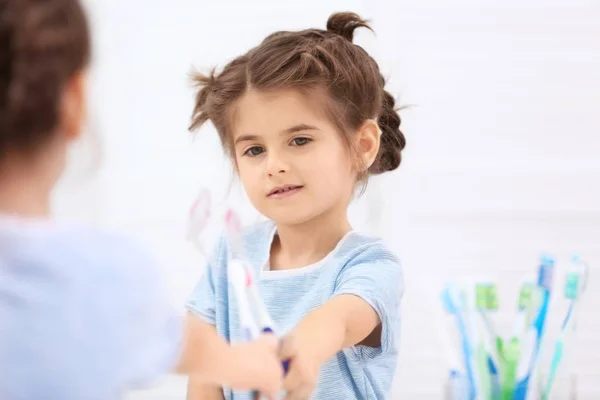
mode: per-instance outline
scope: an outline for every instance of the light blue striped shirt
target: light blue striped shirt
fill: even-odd
[[[120,400],[126,390],[139,387],[170,371],[178,360],[181,343],[183,322],[181,317],[170,307],[161,275],[150,257],[135,244],[125,238],[83,227],[61,225],[48,221],[23,220],[10,217],[0,217],[0,400]]]
[[[382,322],[381,348],[355,346],[341,351],[323,365],[313,400],[341,400],[356,399],[371,400],[388,398],[395,372],[398,354],[400,322],[400,303],[403,292],[403,275],[399,261],[394,254],[385,247],[381,240],[353,232],[348,233],[331,253],[318,263],[303,268],[288,270],[267,270],[271,242],[276,233],[274,224],[270,221],[255,225],[244,232],[244,243],[249,261],[260,278],[260,290],[269,311],[282,334],[291,330],[310,311],[322,305],[334,296],[342,294],[352,294],[360,297],[371,305],[379,315]],[[243,338],[239,323],[235,296],[227,280],[227,264],[230,253],[226,241],[222,238],[215,249],[205,273],[191,295],[187,305],[188,309],[208,323],[215,325],[220,335],[233,342]],[[232,391],[225,387],[225,399],[230,400],[251,400],[250,393]]]

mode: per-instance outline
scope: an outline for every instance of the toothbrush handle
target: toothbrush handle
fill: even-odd
[[[285,375],[287,375],[289,369],[289,365],[291,360],[287,359],[289,360],[286,360],[282,361],[282,365],[284,372]],[[274,333],[272,329],[268,327],[264,327],[266,328],[263,328],[262,332],[266,334],[272,334]]]
[[[289,368],[289,366],[290,360],[285,360],[283,361],[282,362],[282,366],[284,371],[284,375],[287,375]],[[252,395],[252,399],[255,400],[263,400],[264,398],[259,392],[255,391],[254,391]],[[274,331],[269,327],[265,327],[261,330],[263,334],[274,334]]]
[[[548,378],[544,389],[542,398],[545,400],[547,399],[551,391],[556,375],[559,365],[563,355],[563,341],[559,339],[555,346],[555,351],[552,358],[551,365]]]
[[[517,374],[517,370],[520,357],[520,343],[516,338],[512,338],[503,349],[505,358],[504,361],[503,374],[501,386],[501,394],[500,396],[501,400],[512,400],[515,396],[515,386]]]
[[[287,375],[289,368],[289,366],[290,360],[285,360],[283,361],[282,362],[282,366],[284,371],[284,375]],[[252,395],[252,399],[255,400],[262,400],[266,399],[259,393],[260,392],[254,391]],[[274,334],[274,331],[269,327],[265,327],[261,330],[263,334]]]

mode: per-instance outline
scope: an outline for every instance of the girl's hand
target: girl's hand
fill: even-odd
[[[284,389],[287,393],[285,400],[309,400],[314,391],[319,377],[320,367],[315,357],[311,356],[310,352],[306,349],[302,349],[298,342],[291,336],[284,338],[281,344],[280,355],[281,360],[289,360],[289,369],[287,374],[284,379],[283,384]]]
[[[227,365],[225,372],[228,377],[227,381],[224,385],[239,390],[256,390],[274,399],[282,387],[283,373],[282,363],[278,357],[279,340],[273,335],[265,335],[257,340],[252,342],[232,345],[227,355],[228,359]]]

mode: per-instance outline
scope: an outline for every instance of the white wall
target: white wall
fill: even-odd
[[[367,2],[360,0],[284,2],[205,2],[178,0],[167,6],[157,1],[88,0],[96,41],[92,88],[92,121],[102,145],[102,165],[93,181],[80,170],[94,153],[90,146],[75,154],[71,172],[56,196],[57,214],[127,231],[147,242],[163,262],[175,304],[181,305],[202,271],[202,258],[183,240],[187,209],[200,186],[210,186],[219,198],[225,198],[231,173],[212,128],[203,129],[193,142],[186,130],[193,99],[185,76],[193,65],[203,68],[221,64],[250,47],[272,30],[323,26],[330,12],[350,9],[372,18],[378,36],[361,33],[358,39],[378,59],[402,105],[413,106],[402,114],[408,145],[401,170],[374,181],[366,197],[353,206],[353,217],[358,227],[374,230],[386,238],[403,258],[407,277],[402,356],[393,398],[440,399],[445,369],[430,315],[442,279],[451,275],[492,276],[500,281],[503,308],[498,323],[510,328],[515,280],[534,268],[540,251],[550,251],[563,260],[576,250],[592,263],[593,271],[581,317],[579,343],[571,364],[577,372],[581,399],[600,397],[600,327],[593,313],[600,305],[599,284],[595,274],[600,264],[600,167],[597,111],[600,101],[600,5],[591,1],[470,1],[416,0]],[[155,389],[131,396],[136,399],[184,399],[184,380],[171,378]],[[227,200],[241,209],[247,222],[256,216],[235,186]],[[382,220],[370,225],[365,223],[369,202],[382,201]]]
[[[435,335],[421,278],[435,285],[449,275],[492,276],[500,281],[502,312],[498,320],[509,329],[516,296],[516,280],[535,267],[540,251],[554,252],[563,262],[573,250],[583,253],[595,265],[580,322],[580,342],[570,364],[577,373],[580,398],[598,398],[600,394],[600,348],[597,341],[600,328],[593,313],[600,303],[598,278],[594,275],[600,260],[600,168],[597,108],[600,103],[600,6],[597,2],[499,1],[495,2],[418,0],[377,2],[378,43],[391,71],[393,87],[400,93],[403,103],[416,105],[405,116],[408,143],[405,169],[388,180],[385,213],[391,222],[382,231],[394,240],[404,259],[409,281],[405,305],[404,355],[396,383],[398,398],[439,398],[440,382],[445,373]],[[558,317],[551,322],[556,331]]]

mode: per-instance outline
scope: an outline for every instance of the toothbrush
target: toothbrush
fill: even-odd
[[[503,347],[503,365],[501,377],[501,381],[500,396],[501,400],[509,400],[513,398],[514,387],[517,377],[517,369],[521,353],[521,341],[526,341],[525,334],[532,321],[532,314],[535,307],[537,288],[533,282],[525,280],[521,285],[518,301],[518,313],[512,336]]]
[[[250,341],[257,339],[260,335],[260,328],[253,316],[253,311],[247,297],[248,286],[251,285],[251,278],[240,262],[237,260],[231,260],[228,266],[228,278],[232,285],[237,302],[238,309],[241,328],[244,334],[245,340]]]
[[[529,346],[522,346],[523,352],[530,355],[527,365],[520,361],[518,374],[520,379],[517,382],[514,394],[514,400],[525,400],[529,390],[536,390],[528,385],[534,379],[533,375],[536,372],[535,367],[539,357],[541,345],[543,339],[545,324],[548,312],[551,292],[554,268],[554,260],[551,256],[544,255],[541,260],[539,269],[537,286],[541,294],[541,303],[537,311],[535,319],[530,327],[530,331],[532,339]]]
[[[258,339],[262,333],[275,333],[275,325],[260,295],[259,289],[255,282],[253,271],[248,265],[246,261],[239,217],[230,208],[225,217],[226,230],[230,245],[232,256],[227,266],[227,276],[232,285],[238,308],[240,325],[245,340],[249,341]],[[210,217],[211,200],[209,190],[203,189],[190,209],[187,237],[204,256],[208,259],[208,254],[202,245],[200,235],[205,228]],[[289,368],[289,360],[285,360],[281,364],[286,374]],[[258,400],[259,394],[254,392],[252,397]]]
[[[504,342],[492,320],[491,312],[497,312],[499,308],[499,301],[498,288],[495,283],[489,283],[487,290],[487,296],[485,305],[487,312],[482,313],[483,318],[488,330],[492,336],[492,341],[490,345],[491,349],[489,352],[489,367],[492,377],[493,397],[498,399],[500,384],[500,374],[503,367],[504,357],[503,352]]]
[[[261,297],[251,268],[247,266],[241,232],[241,223],[236,213],[230,209],[225,216],[226,231],[231,247],[232,256],[227,268],[228,278],[232,284],[233,290],[238,303],[240,321],[246,340],[256,339],[262,333],[276,333],[274,329],[275,325]],[[211,201],[210,192],[206,189],[202,189],[190,209],[187,237],[205,257],[208,257],[199,237],[207,225],[210,217]],[[283,365],[286,372],[288,368],[288,361],[284,361]]]
[[[483,325],[482,329],[487,331],[489,340],[486,343],[489,353],[491,359],[490,363],[494,365],[494,369],[497,369],[500,365],[502,357],[502,349],[503,343],[502,338],[498,335],[497,330],[490,317],[489,314],[498,310],[498,293],[496,284],[489,282],[479,282],[476,287],[476,300],[478,312]]]
[[[464,311],[464,307],[460,290],[455,284],[448,284],[442,292],[442,302],[445,308],[448,313],[455,316],[457,327],[460,332],[464,366],[469,385],[469,394],[467,398],[471,400],[475,399],[477,394],[476,391],[475,365],[474,348],[472,339],[469,330],[468,322]]]
[[[251,269],[247,264],[245,260],[245,254],[241,234],[241,225],[238,217],[232,210],[228,210],[225,218],[227,229],[227,233],[230,240],[232,255],[232,259],[230,264],[232,267],[232,273],[243,276],[245,280],[245,289],[243,297],[252,310],[252,314],[256,319],[256,323],[259,327],[261,332],[266,333],[275,333],[274,327],[275,325],[260,295],[259,290],[254,281],[254,275]],[[244,271],[243,275],[238,271]]]
[[[436,296],[431,283],[430,279],[425,279],[420,275],[415,278],[415,283],[420,285],[420,289],[423,294],[423,303],[425,306],[425,312],[433,317],[431,319],[434,325],[433,330],[436,334],[437,343],[444,354],[449,373],[447,387],[446,400],[463,400],[468,398],[469,388],[469,383],[464,366],[461,360],[461,339],[459,334],[457,334],[455,319],[452,313],[444,313],[437,303],[434,302]]]
[[[225,217],[227,232],[231,244],[232,256],[228,266],[228,273],[233,282],[235,281],[234,289],[239,303],[245,303],[245,306],[240,307],[240,322],[246,324],[245,329],[254,335],[246,339],[256,339],[260,333],[272,333],[276,335],[275,324],[271,317],[261,296],[252,271],[246,262],[245,254],[241,232],[241,224],[239,218],[232,210],[228,210]],[[285,373],[287,373],[289,366],[289,360],[283,360],[282,365]],[[242,316],[242,312],[246,314]]]
[[[481,340],[480,332],[478,329],[478,317],[477,313],[475,295],[476,297],[475,283],[469,280],[460,286],[461,303],[463,307],[464,315],[468,333],[472,347],[473,354],[473,368],[474,386],[476,398],[489,398],[489,391],[492,385],[489,379],[488,359],[484,344]]]
[[[262,333],[274,333],[274,323],[260,295],[251,269],[246,263],[245,254],[241,234],[241,225],[238,217],[232,210],[228,210],[225,219],[227,233],[231,247],[232,256],[227,266],[227,276],[232,285],[238,308],[240,325],[245,341],[257,340]],[[211,202],[209,190],[203,189],[190,209],[187,237],[207,259],[208,255],[201,243],[200,235],[205,228],[210,217]],[[289,360],[282,361],[283,370],[287,373],[289,366]],[[252,397],[258,400],[259,394],[254,392]]]
[[[449,376],[447,392],[446,396],[446,400],[463,400],[468,399],[468,393],[470,392],[468,379],[457,370],[453,369],[450,372]]]
[[[228,266],[228,272],[240,309],[240,318],[247,340],[255,339],[258,335],[257,329],[264,333],[274,333],[273,329],[275,325],[262,301],[253,277],[252,270],[246,266],[241,233],[241,225],[238,217],[232,210],[228,210],[225,217],[227,231],[233,255],[231,262]],[[199,236],[206,226],[210,217],[211,200],[210,192],[203,188],[191,207],[187,236],[204,256],[208,256],[200,241]],[[257,315],[257,321],[251,315]]]
[[[547,400],[554,382],[559,365],[563,358],[565,342],[568,338],[574,334],[576,327],[576,319],[578,308],[582,293],[586,290],[588,275],[588,266],[580,260],[579,256],[574,255],[572,259],[571,267],[567,272],[565,286],[565,297],[570,300],[570,304],[567,314],[563,323],[560,335],[555,345],[555,350],[552,359],[548,377],[545,387],[542,394],[542,400]]]
[[[228,278],[232,284],[238,305],[240,322],[247,340],[253,340],[258,338],[261,332],[260,323],[255,317],[254,305],[249,297],[249,288],[254,286],[254,282],[253,275],[250,270],[245,264],[243,246],[241,239],[241,226],[237,215],[230,209],[225,216],[226,227],[232,255],[227,267]]]
[[[486,286],[481,284],[476,284],[474,288],[475,298],[474,302],[476,311],[473,316],[475,323],[475,329],[477,334],[474,338],[476,342],[475,352],[479,387],[478,394],[478,398],[483,399],[492,399],[492,382],[490,370],[490,356],[488,342],[489,337],[486,326],[483,320],[482,311],[486,302]]]
[[[497,289],[495,284],[490,282],[478,282],[475,287],[475,301],[477,312],[478,330],[482,337],[479,344],[478,365],[482,379],[482,385],[483,389],[486,394],[484,398],[496,398],[499,386],[498,373],[501,364],[502,340],[498,335],[496,330],[487,314],[487,313],[498,309],[498,302]]]
[[[497,368],[501,367],[501,362],[503,358],[502,351],[503,353],[503,341],[492,321],[491,317],[488,314],[492,312],[497,312],[499,307],[498,289],[496,283],[488,283],[486,294],[485,308],[486,312],[481,313],[488,330],[492,336],[493,347],[494,351],[490,355],[495,356],[493,360]]]
[[[228,264],[227,269],[228,278],[232,284],[238,305],[239,318],[241,327],[247,341],[257,340],[262,332],[273,332],[272,328],[271,319],[264,305],[259,296],[254,297],[250,294],[257,291],[253,275],[250,268],[246,265],[242,239],[241,238],[241,226],[238,216],[230,209],[225,216],[227,231],[231,247],[232,257]],[[257,392],[253,392],[252,399],[259,399],[261,395]],[[267,320],[264,316],[268,316]]]

